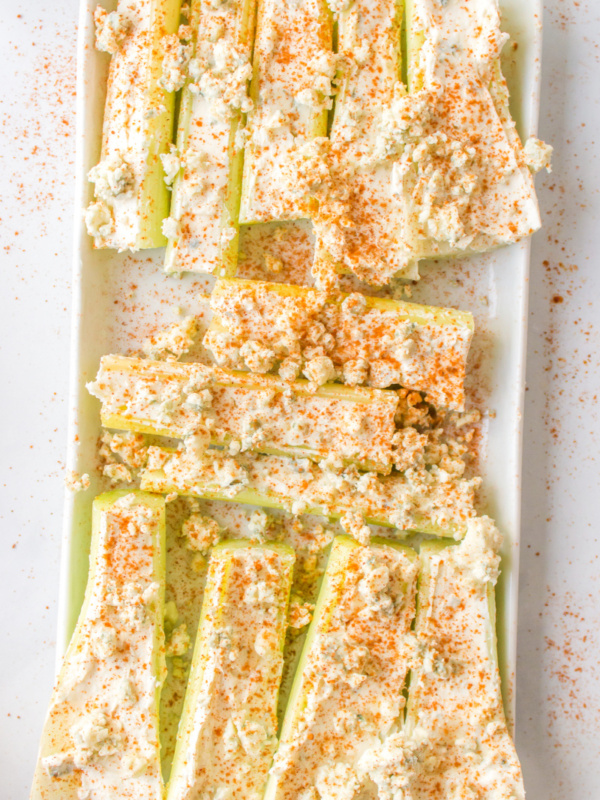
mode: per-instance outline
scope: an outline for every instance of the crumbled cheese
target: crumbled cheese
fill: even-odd
[[[524,152],[526,163],[532,172],[536,173],[545,168],[549,174],[552,170],[551,165],[551,160],[553,151],[553,147],[535,137],[529,137],[524,146]]]
[[[95,238],[108,238],[114,231],[114,221],[112,211],[110,207],[104,202],[99,201],[90,203],[85,212],[84,218],[87,230],[89,235]]]
[[[356,774],[351,765],[339,762],[331,766],[327,765],[321,766],[317,772],[315,784],[319,797],[323,800],[353,800],[360,787],[360,783]]]
[[[100,711],[94,711],[83,717],[70,728],[70,733],[75,749],[73,759],[76,767],[81,768],[94,763],[100,758],[118,753],[121,744],[120,737],[111,731],[110,721],[106,714]]]
[[[246,341],[240,349],[240,356],[245,361],[246,365],[252,372],[259,373],[267,373],[273,368],[275,361],[275,353],[270,348],[266,347],[255,341]]]
[[[177,359],[182,355],[188,352],[194,343],[197,332],[197,319],[193,316],[188,316],[177,323],[173,323],[145,341],[142,348],[145,354],[155,360],[168,360]]]
[[[358,512],[352,512],[350,511],[343,514],[340,519],[340,523],[344,531],[363,545],[369,544],[371,533],[371,529],[365,523],[363,516]]]
[[[193,52],[193,44],[183,44],[178,34],[170,34],[163,37],[162,42],[164,54],[162,69],[162,74],[158,82],[167,92],[173,92],[177,91],[184,85],[186,78],[186,71]],[[187,29],[183,27],[183,33],[187,36]]]
[[[252,513],[248,522],[248,532],[249,538],[253,540],[264,541],[265,539],[265,535],[271,522],[270,518],[264,510],[257,510]]]
[[[74,760],[72,754],[67,752],[63,752],[42,758],[42,765],[50,778],[59,778],[72,773],[75,768]]]
[[[456,564],[471,574],[474,581],[481,583],[495,583],[498,577],[500,560],[498,552],[502,544],[502,536],[491,519],[486,516],[467,519],[467,532],[459,546],[452,551]]]
[[[258,581],[258,582],[250,585],[246,590],[244,596],[244,602],[250,605],[273,605],[276,601],[276,596],[274,587],[272,585],[268,585],[265,581]]]
[[[168,239],[172,240],[177,238],[179,231],[179,224],[178,220],[173,217],[169,216],[163,220],[161,227],[162,232],[164,236]]]
[[[132,27],[132,21],[117,11],[108,12],[98,4],[94,12],[95,30],[95,43],[96,49],[112,54],[116,53],[120,48]]]
[[[292,356],[283,359],[280,365],[278,372],[280,377],[287,382],[294,382],[298,377],[302,368],[302,363],[300,359]]]
[[[332,359],[326,356],[318,356],[307,361],[303,369],[303,373],[315,386],[320,386],[327,382],[335,379],[337,374]]]
[[[187,547],[192,550],[205,554],[210,548],[220,540],[222,531],[217,522],[211,518],[195,513],[190,516],[183,524],[182,529],[182,535],[187,538]]]
[[[162,153],[160,157],[163,167],[165,173],[164,180],[167,185],[171,187],[181,168],[181,162],[177,148],[174,144],[171,144],[168,153]]]
[[[308,603],[304,603],[296,599],[295,599],[290,602],[288,623],[291,628],[296,629],[300,629],[310,624],[312,617],[312,613],[314,610],[314,604]]]
[[[192,81],[189,85],[190,92],[202,94],[209,101],[211,113],[216,120],[226,122],[231,118],[232,113],[238,109],[245,113],[251,110],[253,104],[247,93],[247,85],[252,75],[252,67],[244,48],[239,48],[224,36],[218,38],[213,43],[207,40],[199,42],[196,56],[189,62],[189,70]]]
[[[354,386],[362,385],[366,383],[369,375],[369,363],[363,358],[356,359],[351,359],[345,362],[343,366],[343,377],[345,385]]]
[[[80,475],[74,471],[70,470],[65,478],[65,485],[71,492],[79,492],[88,489],[90,485],[90,476],[86,473]]]
[[[119,455],[127,466],[137,469],[143,467],[147,461],[148,449],[145,443],[145,439],[142,434],[130,432],[123,433],[107,434],[107,442],[111,452]]]
[[[209,389],[203,389],[203,390],[187,394],[183,404],[186,407],[194,411],[202,411],[211,408],[213,396],[212,393]]]
[[[109,478],[112,484],[121,483],[121,482],[128,483],[132,482],[133,478],[131,473],[124,464],[113,463],[115,464],[106,464],[103,468],[102,472],[104,476]]]
[[[135,176],[132,168],[119,153],[115,153],[107,158],[102,160],[88,172],[88,180],[95,184],[94,194],[100,200],[111,202],[117,196],[131,192],[135,185]]]
[[[187,631],[187,627],[185,623],[182,623],[173,630],[166,645],[166,657],[178,657],[183,655],[190,649],[191,643],[190,637]]]

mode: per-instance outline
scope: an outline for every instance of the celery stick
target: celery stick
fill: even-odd
[[[528,236],[540,227],[539,209],[526,153],[519,139],[508,109],[508,96],[498,61],[506,36],[501,32],[498,6],[495,0],[486,0],[477,14],[473,14],[469,0],[434,5],[426,0],[407,0],[408,84],[414,106],[422,106],[419,135],[407,137],[402,155],[395,165],[398,194],[404,204],[407,222],[407,238],[416,257],[427,258],[467,252],[478,252],[517,241]]]
[[[259,0],[251,91],[254,107],[248,116],[240,217],[240,223],[250,223],[304,218],[310,216],[310,203],[307,199],[310,179],[304,173],[311,158],[313,139],[327,135],[327,111],[331,106],[331,81],[335,72],[335,62],[332,52],[332,19],[326,0]]]
[[[151,448],[152,456],[141,477],[142,488],[155,492],[188,495],[211,499],[232,500],[242,503],[273,508],[282,508],[295,514],[314,513],[350,521],[359,517],[370,523],[393,527],[400,531],[416,531],[461,539],[465,532],[468,519],[474,516],[474,493],[481,479],[457,479],[439,480],[434,473],[423,470],[412,470],[406,475],[380,477],[373,473],[360,474],[351,468],[338,475],[308,462],[275,456],[243,455],[232,458],[217,450],[208,451],[209,458],[199,459],[192,451]]]
[[[395,99],[406,94],[401,79],[402,62],[400,36],[403,0],[357,0],[350,4],[344,4],[337,14],[339,64],[338,81],[339,85],[330,137],[329,166],[331,178],[318,193],[318,210],[314,216],[316,243],[314,274],[321,285],[334,266],[340,271],[350,271],[366,282],[377,285],[387,284],[393,275],[411,279],[418,279],[418,271],[405,235],[402,207],[392,190],[392,159],[384,147],[382,134],[389,125],[386,117],[394,106]]]
[[[425,392],[433,405],[462,410],[464,406],[464,381],[467,357],[474,327],[472,315],[467,312],[378,298],[341,294],[330,297],[314,289],[266,282],[242,280],[221,280],[216,283],[210,300],[213,317],[203,342],[220,366],[243,369],[246,365],[240,350],[246,340],[252,340],[272,352],[274,368],[291,355],[298,360],[299,369],[305,362],[304,350],[312,344],[313,330],[323,328],[323,335],[330,338],[327,353],[346,382],[363,383],[382,388],[394,384]]]
[[[219,543],[212,551],[197,638],[166,800],[191,800],[216,789],[232,800],[261,797],[277,739],[277,701],[283,666],[283,649],[287,624],[287,610],[295,556],[291,548],[281,544],[252,545],[245,541]]]
[[[177,29],[181,0],[118,0],[118,18],[123,26],[124,38],[111,57],[103,127],[101,161],[90,173],[90,179],[95,181],[95,198],[86,211],[87,230],[94,238],[94,246],[115,248],[121,251],[158,247],[166,244],[161,228],[163,219],[168,216],[169,198],[160,157],[168,149],[172,134],[174,103],[174,94],[161,86],[163,61],[170,39]]]
[[[195,36],[195,57],[190,63],[191,76],[183,90],[177,136],[177,153],[172,157],[175,173],[171,210],[170,234],[165,259],[166,272],[188,271],[226,276],[234,276],[237,264],[239,204],[240,200],[243,153],[242,133],[244,112],[250,107],[245,84],[251,75],[251,60],[254,29],[256,0],[243,0],[239,3],[210,6],[198,0],[192,3],[191,25]]]
[[[165,505],[164,498],[138,492],[114,491],[97,497],[94,502],[89,576],[83,606],[55,686],[44,727],[30,800],[75,800],[84,796],[161,800],[163,793],[161,769],[158,712],[161,686],[165,675],[163,620],[165,573]]]
[[[265,800],[290,800],[302,796],[332,796],[336,784],[344,787],[350,796],[361,786],[356,772],[358,759],[364,749],[388,734],[398,719],[404,704],[402,690],[410,662],[410,628],[415,609],[417,555],[414,550],[381,541],[364,548],[346,537],[338,537],[334,541],[312,621],[305,642],[286,710],[278,748],[265,794]]]
[[[325,385],[316,390],[305,380],[289,384],[274,376],[254,375],[210,368],[200,364],[155,361],[117,356],[104,356],[95,382],[87,386],[102,402],[101,416],[104,427],[176,437],[205,434],[207,443],[226,444],[239,450],[307,457],[317,460],[329,457],[341,458],[346,462],[390,473],[393,463],[393,441],[398,395],[390,391]]]
[[[406,723],[398,739],[403,765],[402,772],[394,771],[395,781],[402,775],[407,790],[414,798],[429,797],[433,793],[440,796],[496,796],[523,800],[524,794],[520,764],[507,728],[503,707],[496,649],[494,586],[496,582],[498,558],[495,551],[500,538],[488,519],[484,518],[470,522],[468,534],[460,545],[446,548],[442,543],[426,542],[421,547],[418,609],[415,630],[420,656],[410,682]],[[380,762],[378,767],[380,792],[387,789]],[[386,746],[394,761],[394,750],[389,741]]]

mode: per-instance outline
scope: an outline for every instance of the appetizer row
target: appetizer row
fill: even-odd
[[[520,767],[504,718],[496,654],[494,588],[498,573],[500,536],[489,518],[472,519],[461,545],[424,541],[419,552],[389,540],[375,540],[365,546],[346,536],[335,537],[281,723],[277,717],[295,555],[292,548],[282,543],[221,542],[211,551],[201,613],[174,760],[166,789],[160,772],[159,697],[164,676],[165,500],[143,492],[117,491],[96,498],[94,505],[90,571],[84,604],[56,684],[44,730],[31,800],[98,798],[149,800],[191,800],[197,797],[266,800],[371,797],[524,797]]]
[[[235,500],[243,503],[340,518],[345,531],[362,540],[369,538],[368,522],[462,539],[468,519],[475,515],[474,494],[481,480],[464,478],[470,425],[479,415],[436,408],[430,400],[442,400],[452,408],[463,408],[466,358],[474,324],[469,313],[351,295],[331,299],[316,290],[248,281],[218,281],[210,300],[215,314],[203,342],[218,362],[250,368],[252,372],[177,360],[177,354],[149,348],[150,359],[107,355],[88,390],[101,401],[101,422],[106,429],[181,440],[176,450],[155,438],[142,442],[134,467],[142,489],[160,493]],[[130,481],[134,473],[124,469],[116,476]],[[372,384],[397,385],[401,380],[403,388],[374,388]]]
[[[527,237],[541,225],[531,173],[549,164],[551,148],[532,138],[522,145],[508,107],[508,93],[500,67],[500,52],[505,41],[496,0],[453,0],[447,3],[413,0],[357,0],[351,3],[317,0],[231,0],[225,3],[201,0],[180,8],[180,0],[120,0],[116,12],[96,9],[97,47],[111,53],[100,162],[89,172],[96,197],[86,211],[87,226],[96,246],[132,250],[167,245],[165,265],[168,272],[194,271],[230,278],[236,274],[239,224],[311,218],[316,238],[313,274],[318,287],[332,289],[340,272],[351,272],[372,285],[386,285],[394,275],[415,279],[419,259],[492,248]],[[181,90],[176,140],[173,144],[175,93]],[[406,40],[400,34],[405,20]]]

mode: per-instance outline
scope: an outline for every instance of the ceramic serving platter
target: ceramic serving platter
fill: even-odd
[[[95,494],[106,488],[98,476],[99,403],[86,392],[85,383],[94,377],[101,356],[110,352],[131,353],[140,350],[143,340],[162,326],[181,319],[181,313],[201,314],[206,308],[197,301],[200,292],[210,291],[211,281],[200,276],[167,277],[162,270],[163,250],[144,251],[133,255],[94,250],[83,223],[82,210],[92,197],[87,172],[99,159],[104,99],[109,56],[94,49],[93,11],[97,0],[83,0],[79,18],[77,125],[77,183],[74,233],[73,308],[68,469],[89,474],[92,480],[89,490],[75,494],[68,491],[65,502],[58,654],[60,660],[76,622],[87,578],[92,500]],[[501,578],[498,587],[498,624],[499,654],[508,719],[514,716],[521,472],[522,414],[525,368],[529,247],[528,241],[481,256],[422,264],[422,279],[413,289],[412,301],[472,310],[477,325],[467,379],[468,404],[485,410],[478,447],[478,468],[485,477],[480,509],[494,516],[505,537]],[[537,124],[541,42],[541,0],[502,0],[503,27],[512,38],[505,48],[504,67],[511,93],[511,108],[523,138],[535,134]],[[252,255],[260,250],[260,230],[242,231],[243,269],[247,277],[258,277]],[[300,239],[307,234],[300,225],[297,232]]]

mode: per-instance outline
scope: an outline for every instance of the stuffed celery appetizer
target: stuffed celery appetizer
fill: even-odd
[[[251,96],[254,106],[248,117],[240,218],[242,223],[297,219],[310,216],[306,196],[312,180],[311,173],[316,138],[327,136],[327,111],[332,105],[332,82],[335,72],[335,60],[332,50],[332,19],[326,0],[258,0],[258,11]]]
[[[238,242],[238,215],[241,190],[243,147],[244,143],[242,126],[243,114],[252,106],[247,94],[247,85],[252,73],[251,60],[256,0],[243,0],[239,3],[211,4],[196,0],[192,4],[190,24],[195,36],[195,53],[189,64],[190,77],[184,86],[178,124],[177,147],[163,157],[167,182],[173,184],[170,218],[163,225],[169,240],[164,264],[168,272],[190,271],[220,275],[234,275],[236,270]]]
[[[277,739],[277,700],[283,665],[283,649],[287,624],[287,612],[294,560],[293,548],[280,544],[255,545],[240,540],[220,544],[212,549],[198,633],[166,800],[188,800],[208,796],[228,797],[232,800],[259,800],[262,796]]]
[[[138,492],[117,491],[99,496],[94,502],[90,569],[84,603],[55,686],[44,728],[30,800],[79,800],[83,797],[147,800],[161,800],[163,796],[160,755],[158,710],[161,685],[164,677],[163,613],[165,574],[165,505],[164,498]]]
[[[363,756],[361,768],[377,786],[380,797],[387,797],[399,787],[414,800],[433,800],[442,797],[486,797],[507,800],[523,800],[524,794],[521,770],[515,748],[508,732],[503,708],[496,650],[494,589],[498,573],[499,558],[497,552],[501,539],[491,520],[484,517],[469,521],[465,539],[458,547],[430,541],[422,545],[416,634],[420,656],[410,682],[405,727]]]
[[[277,377],[227,371],[198,364],[157,361],[116,356],[104,356],[95,383],[88,384],[89,391],[102,401],[102,423],[105,427],[178,437],[195,435],[197,446],[202,441],[228,445],[230,452],[251,451],[302,456],[315,459],[340,458],[346,462],[390,473],[396,459],[395,416],[399,397],[392,391],[324,385],[318,388],[304,380],[290,384]]]
[[[365,522],[394,527],[401,531],[415,530],[440,536],[463,537],[469,517],[475,516],[474,495],[481,479],[469,480],[451,477],[437,469],[409,469],[405,474],[381,477],[374,473],[360,473],[353,467],[336,471],[329,465],[316,465],[308,460],[259,455],[240,455],[234,458],[219,450],[197,452],[192,441],[187,440],[184,449],[176,451],[150,446],[147,465],[141,476],[141,485],[144,490],[165,493],[174,493],[212,499],[234,500],[239,503],[285,509],[295,514],[314,513],[340,519],[344,529],[358,540],[367,541],[371,532]]]
[[[344,796],[354,796],[362,788],[354,770],[362,752],[388,734],[399,717],[404,704],[402,692],[412,653],[410,629],[414,615],[417,577],[417,555],[414,550],[394,544],[380,542],[364,547],[345,537],[338,537],[334,541],[312,621],[307,636],[286,710],[277,751],[264,800],[295,800],[299,797],[337,797],[343,788]]]
[[[210,298],[213,319],[203,341],[219,365],[233,369],[257,370],[246,342],[251,340],[255,350],[261,349],[270,370],[278,367],[281,377],[292,379],[308,368],[314,358],[328,358],[344,383],[352,386],[363,384],[383,388],[395,384],[426,393],[433,405],[461,410],[464,406],[464,381],[467,357],[474,329],[473,316],[467,312],[364,296],[358,293],[329,296],[314,289],[259,281],[221,280],[216,283]]]
[[[400,34],[404,0],[356,0],[352,3],[336,3],[337,13],[338,88],[327,156],[328,176],[314,175],[322,181],[315,191],[318,207],[313,216],[316,238],[316,250],[313,271],[319,284],[325,286],[332,282],[332,270],[351,271],[363,280],[376,285],[386,284],[393,275],[415,278],[419,275],[405,235],[401,204],[392,189],[392,162],[385,138],[395,100],[406,93],[400,78],[402,63]]]
[[[94,184],[94,199],[85,212],[86,225],[96,247],[111,247],[121,251],[157,247],[166,244],[161,229],[162,221],[168,215],[169,198],[160,157],[168,149],[172,134],[174,98],[168,75],[163,72],[164,65],[180,54],[176,32],[179,20],[180,0],[120,0],[117,11],[108,13],[100,7],[96,8],[97,47],[112,53],[103,125],[101,160],[89,173],[89,178]]]
[[[500,52],[507,38],[501,31],[497,0],[454,0],[448,3],[433,3],[428,0],[407,0],[408,82],[412,104],[421,106],[421,126],[412,136],[400,131],[395,132],[403,141],[402,153],[394,165],[394,187],[406,213],[407,234],[416,257],[422,258],[468,251],[480,251],[516,241],[529,235],[540,227],[540,217],[531,172],[548,165],[551,148],[532,138],[523,148],[508,108],[508,93],[500,68]]]

